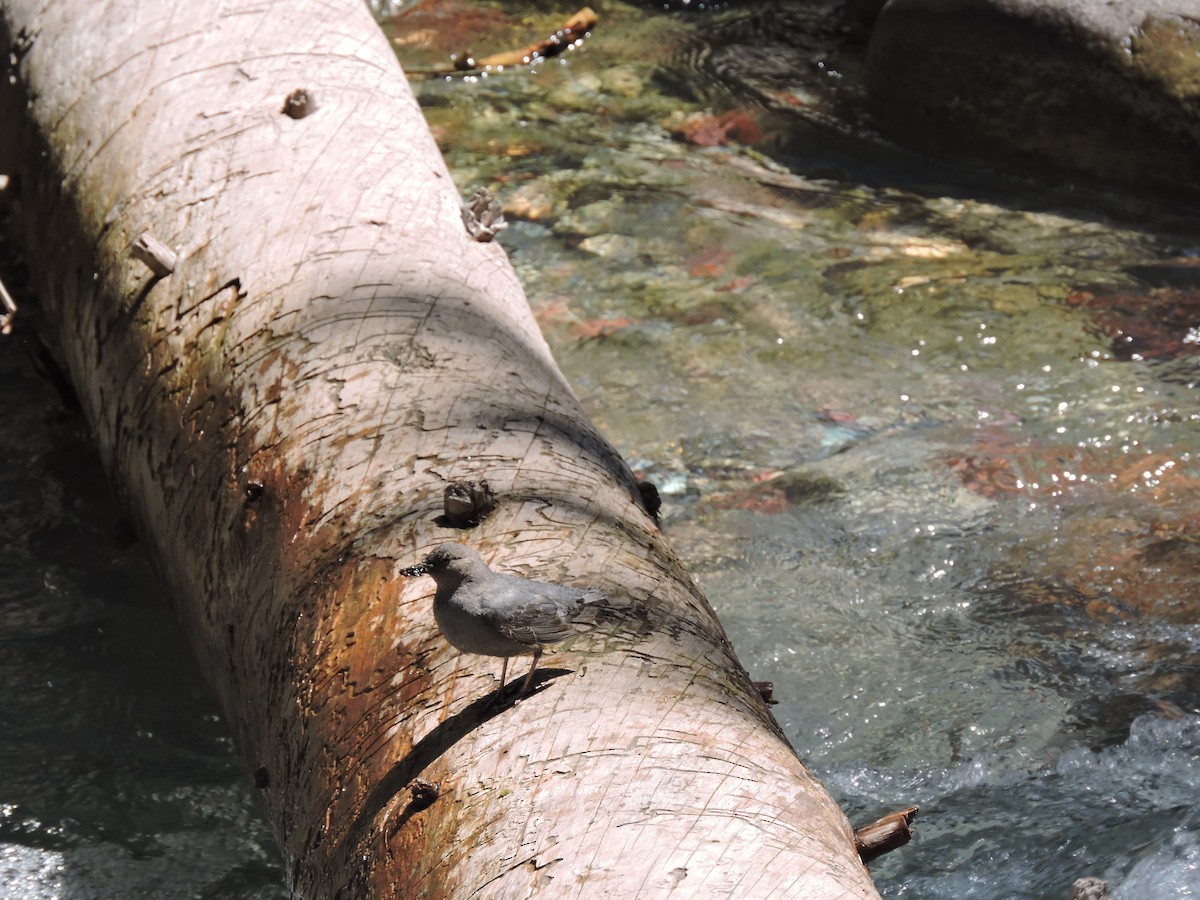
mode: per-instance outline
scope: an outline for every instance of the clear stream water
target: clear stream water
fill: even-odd
[[[776,715],[799,752],[858,824],[912,803],[920,806],[914,841],[871,866],[887,898],[1065,898],[1075,877],[1102,876],[1121,900],[1200,896],[1200,646],[1197,524],[1200,520],[1200,234],[1146,207],[1115,216],[1113,200],[988,171],[942,180],[943,166],[879,148],[838,156],[853,127],[831,134],[822,113],[853,61],[810,48],[804,65],[742,92],[705,89],[707,73],[748,57],[711,36],[753,30],[738,11],[686,17],[616,2],[595,4],[603,23],[582,47],[530,70],[414,82],[463,193],[486,184],[505,202],[511,225],[500,237],[525,282],[533,309],[587,410],[635,468],[663,492],[664,529],[711,599],[752,676],[775,682]],[[119,519],[84,428],[3,341],[0,494],[7,561],[0,573],[0,894],[23,897],[284,897],[276,851],[250,782],[140,548],[120,540]],[[524,45],[574,12],[546,4],[442,4],[407,11],[386,26],[407,69],[430,68],[454,49],[482,54]]]

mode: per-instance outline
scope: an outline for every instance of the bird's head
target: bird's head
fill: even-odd
[[[440,584],[448,583],[457,584],[469,578],[484,575],[490,572],[487,565],[477,552],[471,548],[460,544],[447,543],[436,547],[417,565],[400,570],[402,575],[413,577],[427,574],[431,576]]]

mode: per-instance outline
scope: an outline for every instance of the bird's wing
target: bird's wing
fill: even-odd
[[[526,582],[521,586],[499,591],[484,613],[490,624],[511,640],[531,647],[559,643],[594,624],[578,621],[578,613],[585,604],[595,603],[603,598],[597,591]]]

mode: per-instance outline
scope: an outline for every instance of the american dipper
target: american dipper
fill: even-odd
[[[595,625],[594,612],[607,598],[598,590],[556,585],[493,572],[475,550],[461,544],[447,543],[435,547],[420,564],[400,570],[402,575],[413,577],[428,574],[435,579],[434,618],[448,642],[463,653],[503,657],[500,691],[504,690],[509,656],[533,654],[533,663],[517,697],[523,697],[530,686],[543,649],[589,629]]]

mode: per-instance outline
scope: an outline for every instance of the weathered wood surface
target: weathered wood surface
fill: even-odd
[[[876,896],[844,817],[791,751],[731,650],[719,624],[643,508],[629,470],[584,416],[536,328],[503,250],[468,236],[456,192],[393,55],[361,3],[5,0],[0,35],[17,60],[0,92],[0,167],[13,174],[37,286],[106,463],[161,569],[276,824],[291,889],[300,897],[633,896],[858,898]],[[435,631],[428,586],[396,577],[428,547],[449,539],[471,543],[498,569],[602,587],[629,608],[625,622],[545,661],[534,694],[518,706],[488,707],[495,661],[458,656]],[[498,506],[478,527],[463,532],[436,524],[447,483],[487,478]],[[176,256],[169,271],[152,271],[135,249],[147,234]],[[314,104],[298,119],[284,111],[297,88]]]

